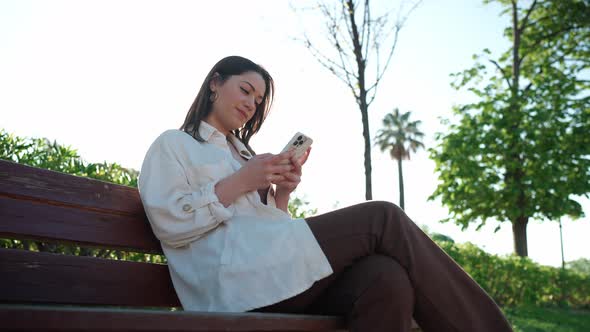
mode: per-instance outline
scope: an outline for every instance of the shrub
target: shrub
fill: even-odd
[[[590,308],[590,276],[585,275],[571,270],[545,266],[533,262],[530,258],[511,255],[503,257],[487,253],[472,243],[457,244],[446,241],[441,241],[437,243],[474,278],[500,306],[513,306],[527,304],[539,306],[552,305],[567,306],[577,308]]]

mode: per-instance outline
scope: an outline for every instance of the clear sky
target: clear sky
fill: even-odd
[[[216,61],[227,55],[243,55],[265,66],[274,77],[277,88],[273,110],[259,134],[251,141],[256,152],[278,152],[296,131],[304,132],[315,140],[297,196],[307,198],[320,213],[364,201],[363,141],[360,114],[351,94],[345,85],[319,65],[303,45],[295,39],[305,31],[321,39],[323,26],[316,16],[292,11],[289,2],[277,0],[227,1],[44,1],[0,0],[0,127],[19,136],[45,137],[73,147],[89,162],[114,162],[139,170],[148,145],[164,130],[180,126],[206,74]],[[403,111],[412,111],[414,119],[422,120],[428,148],[435,146],[434,132],[445,130],[438,117],[451,117],[451,106],[470,98],[466,93],[453,91],[449,74],[471,67],[472,55],[487,47],[497,54],[508,46],[501,33],[507,22],[496,6],[485,6],[478,0],[426,0],[410,17],[402,31],[394,57],[370,112],[371,137],[379,129],[383,116],[397,106]],[[497,234],[492,233],[497,223],[492,221],[478,232],[472,229],[462,232],[454,223],[441,224],[437,221],[447,216],[447,210],[437,201],[426,201],[438,182],[427,151],[420,151],[404,164],[407,213],[419,224],[463,242],[470,241],[493,253],[507,254],[513,251],[511,227],[506,223]],[[558,223],[531,220],[528,227],[529,256],[542,264],[558,266],[561,260]],[[373,148],[373,199],[399,202],[396,165],[387,155]],[[575,222],[565,217],[563,234],[566,260],[590,256],[590,247],[586,240],[590,232],[590,220],[587,216]],[[578,198],[586,214],[590,216],[590,199]],[[311,1],[293,1],[298,7]]]

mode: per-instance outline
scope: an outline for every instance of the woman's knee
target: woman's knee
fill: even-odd
[[[373,219],[379,222],[386,222],[384,223],[394,222],[395,223],[400,221],[402,215],[405,215],[402,209],[393,203],[386,201],[371,201],[366,203]]]
[[[388,201],[371,201],[369,202],[365,203],[369,205],[371,210],[373,210],[378,213],[382,213],[389,216],[394,215],[399,215],[399,213],[404,211],[400,208],[400,207],[393,203]]]

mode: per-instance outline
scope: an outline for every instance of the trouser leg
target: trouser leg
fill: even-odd
[[[371,255],[360,259],[340,273],[337,277],[322,294],[308,309],[307,313],[327,315],[339,315],[347,318],[349,330],[353,332],[409,332],[411,328],[414,299],[413,289],[406,272],[396,261],[389,257],[381,255]]]
[[[414,290],[415,300],[414,317],[424,331],[487,331],[494,332],[511,331],[510,326],[495,303],[476,282],[472,279],[441,249],[410,220],[401,209],[391,203],[383,202],[368,202],[306,219],[309,225],[334,270],[339,271],[351,265],[360,258],[376,254],[385,255],[395,260],[406,270]]]
[[[350,332],[409,332],[411,327],[414,298],[413,289],[405,269],[390,257],[379,255],[370,255],[356,260],[352,265],[337,271],[332,275],[317,282],[308,290],[296,296],[272,305],[254,310],[260,312],[303,313],[309,314],[345,316]]]

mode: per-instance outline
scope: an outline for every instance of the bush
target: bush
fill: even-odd
[[[135,170],[123,167],[115,163],[87,163],[81,159],[76,150],[68,146],[64,146],[44,138],[23,138],[8,133],[4,130],[0,128],[0,159],[11,161],[35,167],[47,169],[64,173],[106,181],[126,186],[137,187],[137,180],[139,172]]]
[[[529,258],[512,255],[502,257],[487,253],[472,243],[457,244],[445,241],[437,243],[478,282],[499,305],[504,306],[534,305],[539,306],[556,305],[577,308],[590,308],[590,277],[577,272],[570,270],[541,265],[534,262]]]

